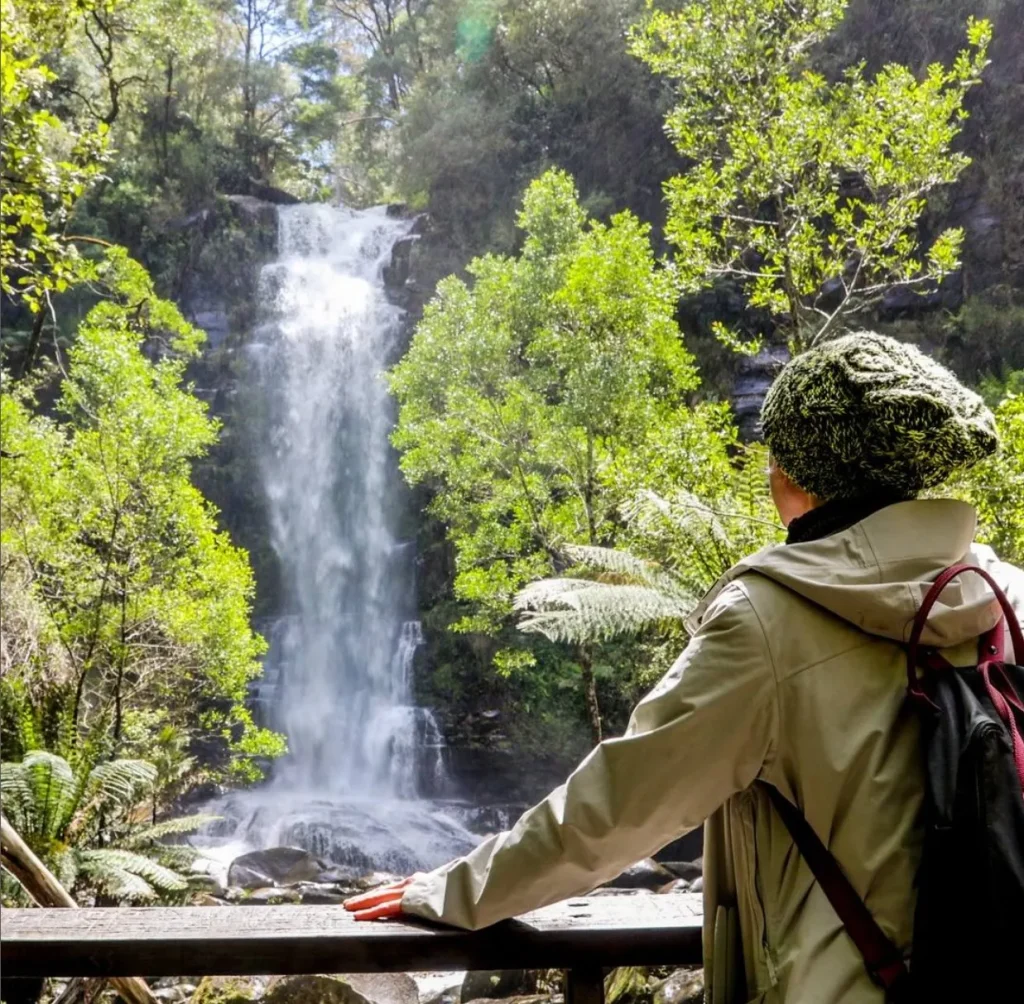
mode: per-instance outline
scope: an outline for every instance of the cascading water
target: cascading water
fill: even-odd
[[[251,375],[243,392],[252,396],[253,434],[289,611],[272,626],[261,705],[271,725],[287,735],[290,751],[264,789],[231,797],[219,810],[233,822],[233,840],[249,847],[296,843],[338,864],[365,870],[379,866],[399,871],[434,865],[472,845],[472,835],[423,796],[441,794],[445,784],[440,734],[429,712],[412,704],[412,664],[422,634],[413,616],[412,551],[392,530],[400,505],[400,483],[388,441],[394,413],[381,374],[394,353],[400,312],[385,299],[381,274],[394,243],[408,231],[409,222],[388,217],[382,207],[360,212],[316,204],[278,209],[279,258],[260,275],[261,307],[265,320],[251,349]]]

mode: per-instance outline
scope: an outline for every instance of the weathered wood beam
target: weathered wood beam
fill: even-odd
[[[28,846],[5,817],[0,813],[0,864],[21,884],[32,899],[42,908],[63,908],[78,911],[77,903]],[[130,1004],[158,1004],[157,1000],[143,980],[129,976],[111,976],[110,982],[116,991]],[[4,964],[5,976],[9,978],[22,975],[16,972],[10,972]],[[19,912],[40,914],[48,911],[28,910]],[[0,961],[4,961],[0,949]],[[43,976],[48,974],[36,973]]]
[[[557,969],[577,971],[573,978],[580,994],[594,983],[597,970],[619,966],[688,965],[701,963],[701,896],[672,894],[664,895],[606,896],[571,900],[473,934],[404,921],[370,924],[355,922],[347,911],[335,906],[252,906],[95,909],[72,911],[4,910],[0,929],[0,956],[6,974],[24,976],[228,975],[391,972],[460,969]]]

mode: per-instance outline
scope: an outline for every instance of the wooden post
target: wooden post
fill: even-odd
[[[0,813],[0,864],[18,880],[38,906],[46,908],[77,908],[76,902],[22,839],[4,816]],[[111,978],[109,982],[121,997],[130,1004],[160,1004],[142,979],[132,977]]]
[[[604,1004],[604,977],[601,969],[587,968],[574,968],[566,971],[565,976],[565,1004]]]

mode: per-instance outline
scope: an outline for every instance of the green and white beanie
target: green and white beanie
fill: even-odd
[[[769,390],[762,411],[763,435],[775,461],[794,483],[823,500],[861,498],[881,494],[910,498],[994,453],[999,445],[993,415],[979,396],[962,385],[955,375],[913,346],[879,334],[862,332],[836,338],[800,355],[786,365]]]

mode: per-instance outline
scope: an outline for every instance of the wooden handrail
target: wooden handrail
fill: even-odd
[[[0,959],[6,977],[71,976],[95,977],[393,972],[462,969],[560,969],[571,971],[567,989],[576,1004],[601,1000],[601,971],[624,965],[678,965],[701,964],[701,896],[688,894],[599,896],[569,900],[474,934],[412,922],[358,923],[338,906],[249,906],[80,909],[75,911],[18,909],[4,910],[0,919]]]

